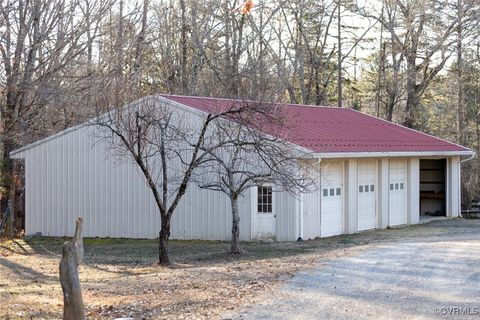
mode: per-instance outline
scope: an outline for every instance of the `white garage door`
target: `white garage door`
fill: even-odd
[[[376,196],[377,192],[376,177],[376,161],[373,160],[358,161],[358,186],[357,190],[358,196],[358,206],[357,210],[358,214],[358,223],[357,227],[358,231],[373,229],[376,227]]]
[[[321,171],[322,179],[321,218],[321,236],[324,237],[336,235],[343,233],[343,162],[334,162],[330,163],[322,163]]]
[[[403,225],[407,223],[406,200],[406,187],[407,183],[406,162],[405,160],[390,160],[390,166],[389,193],[389,226]]]

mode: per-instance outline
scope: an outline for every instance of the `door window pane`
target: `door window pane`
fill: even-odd
[[[341,188],[336,188],[336,194],[337,196],[341,195]]]
[[[369,192],[369,185],[365,185],[365,192]]]
[[[370,191],[373,192],[374,192],[374,185],[372,185],[374,184],[370,185]]]
[[[400,189],[402,189],[403,191],[404,187],[404,183],[400,183]]]
[[[323,195],[324,197],[328,196],[328,189],[323,189]]]
[[[397,183],[395,183],[395,190],[398,190],[399,188],[399,184]]]
[[[362,193],[363,191],[363,185],[360,185],[359,188],[359,192]]]
[[[394,190],[394,184],[390,184],[390,190]]]
[[[334,188],[331,188],[330,191],[330,196],[334,196],[335,192]]]

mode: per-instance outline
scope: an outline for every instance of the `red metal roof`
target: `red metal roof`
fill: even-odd
[[[287,137],[288,141],[317,153],[360,152],[418,152],[471,151],[469,149],[441,139],[350,109],[331,107],[324,107],[290,104],[280,104],[293,122],[291,133]],[[161,95],[162,97],[204,112],[209,112],[230,107],[234,104],[243,103],[239,100],[171,95]]]

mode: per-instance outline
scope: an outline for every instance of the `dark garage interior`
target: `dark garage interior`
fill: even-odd
[[[420,216],[446,216],[446,159],[420,159]]]

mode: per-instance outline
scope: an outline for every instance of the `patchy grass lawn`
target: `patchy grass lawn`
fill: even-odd
[[[460,233],[479,232],[480,220],[465,220],[457,219],[432,222],[428,224],[367,232],[310,241],[285,243],[265,242],[242,243],[244,253],[240,255],[227,255],[229,244],[224,242],[196,241],[171,241],[170,248],[174,266],[170,268],[161,267],[156,264],[157,241],[152,240],[106,239],[84,239],[85,261],[79,271],[88,319],[111,319],[115,317],[131,316],[137,319],[203,319],[219,318],[225,312],[256,301],[287,277],[302,269],[317,267],[329,259],[350,254],[370,248],[386,241],[413,240],[419,237],[446,236]],[[58,278],[58,270],[62,245],[65,239],[44,237],[0,242],[0,319],[57,319],[62,317],[62,293]]]

